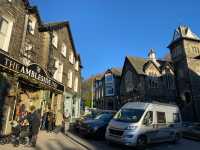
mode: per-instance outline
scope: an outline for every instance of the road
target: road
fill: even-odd
[[[81,137],[76,134],[73,133],[72,135],[70,132],[69,137],[70,137],[83,144],[89,149],[87,150],[133,150],[133,148],[129,148],[121,145],[116,144],[108,145],[106,141],[104,140],[98,140],[88,139]],[[200,148],[200,142],[186,139],[182,139],[179,143],[175,144],[169,143],[165,143],[150,145],[148,148],[148,150],[199,150]]]
[[[0,150],[88,150],[86,149],[77,143],[75,142],[71,139],[65,136],[61,133],[56,134],[54,133],[48,133],[44,131],[40,131],[40,133],[38,137],[37,144],[36,148],[30,148],[26,146],[22,145],[16,148],[17,147],[13,147],[13,145],[9,144],[4,145],[0,145]]]

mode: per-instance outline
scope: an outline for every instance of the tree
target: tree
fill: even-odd
[[[93,77],[90,78],[86,80],[82,81],[82,99],[85,105],[86,106],[91,107],[92,95],[92,87],[93,83],[92,85],[93,79]]]

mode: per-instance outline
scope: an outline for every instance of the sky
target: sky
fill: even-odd
[[[172,39],[174,30],[181,25],[187,25],[191,28],[193,32],[200,36],[200,0],[31,0],[33,4],[37,5],[40,11],[41,17],[44,22],[69,21],[71,28],[74,41],[77,52],[80,53],[83,67],[82,74],[83,78],[85,79],[91,76],[104,71],[112,67],[122,67],[126,56],[135,56],[147,58],[147,55],[150,48],[154,48],[158,58],[163,58],[165,54],[169,52],[168,45]]]

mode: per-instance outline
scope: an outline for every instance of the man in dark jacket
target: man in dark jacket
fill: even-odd
[[[40,114],[38,114],[38,112],[36,110],[35,106],[31,106],[30,109],[31,113],[29,114],[28,119],[30,127],[30,135],[29,137],[31,146],[34,147],[36,146],[37,136],[39,132],[40,124]]]

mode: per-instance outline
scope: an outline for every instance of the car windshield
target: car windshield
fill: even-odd
[[[142,109],[121,109],[114,117],[115,120],[119,121],[128,122],[135,123],[139,121],[144,112],[144,110]]]
[[[110,120],[112,118],[112,114],[105,113],[103,114],[98,115],[94,118],[97,120]]]

